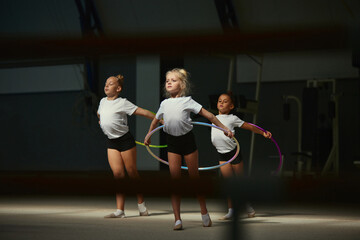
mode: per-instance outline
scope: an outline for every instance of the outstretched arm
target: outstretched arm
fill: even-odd
[[[155,114],[145,109],[139,107],[135,110],[134,114],[137,115],[145,117],[151,120],[153,120],[155,116]]]
[[[217,119],[215,115],[208,111],[203,108],[202,108],[198,114],[204,117],[217,126],[225,130],[226,130],[225,135],[231,138],[234,136],[232,132],[224,125]]]
[[[159,119],[153,118],[153,120],[150,125],[150,127],[148,133],[149,133],[156,128],[156,127],[160,121]],[[150,145],[151,141],[149,137],[149,139],[145,138],[144,140],[144,144],[146,145]]]
[[[155,114],[150,111],[147,110],[139,107],[135,110],[134,114],[137,115],[143,116],[151,120],[153,120],[155,118]],[[164,124],[164,122],[162,118],[161,120],[159,120],[161,124]]]
[[[257,134],[259,134],[265,137],[266,138],[271,138],[272,136],[271,132],[268,131],[264,132],[259,129],[256,127],[252,125],[247,123],[248,122],[244,122],[244,124],[240,127],[244,129],[249,130]]]

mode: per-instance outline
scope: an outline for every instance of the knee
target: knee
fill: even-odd
[[[136,167],[131,167],[126,169],[129,176],[129,177],[134,178],[138,177],[139,175],[137,170]]]
[[[192,178],[199,178],[200,176],[200,174],[198,168],[189,168],[188,171],[189,177]]]
[[[114,170],[113,175],[115,179],[125,178],[125,173],[120,171],[116,171],[116,173]]]
[[[200,176],[199,172],[195,172],[193,173],[189,173],[189,178],[192,179],[199,179],[200,177]]]
[[[181,179],[182,175],[181,177],[181,172],[171,172],[170,174],[172,179],[176,180]]]

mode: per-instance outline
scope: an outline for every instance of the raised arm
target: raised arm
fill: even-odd
[[[227,131],[224,134],[227,136],[231,138],[233,137],[233,133],[224,125],[217,119],[215,115],[208,111],[203,108],[202,108],[198,114],[204,117],[217,126]]]
[[[259,134],[265,137],[266,138],[271,138],[272,136],[271,132],[268,131],[264,132],[259,129],[256,127],[252,125],[247,123],[248,122],[244,122],[244,124],[240,127],[244,129],[249,130],[257,134]]]

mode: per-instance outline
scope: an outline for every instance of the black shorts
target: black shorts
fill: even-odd
[[[219,157],[219,161],[228,161],[235,155],[237,148],[235,148],[235,149],[229,152],[225,153],[219,153],[218,151]],[[237,164],[241,163],[242,159],[243,161],[241,151],[241,149],[238,155],[231,163],[232,164]]]
[[[107,148],[111,149],[115,149],[121,152],[128,150],[136,146],[135,140],[133,136],[132,136],[130,132],[127,132],[126,134],[118,138],[112,139],[108,139],[107,144]]]
[[[181,136],[174,136],[166,133],[167,145],[167,151],[181,155],[187,155],[196,151],[197,149],[196,143],[195,141],[195,137],[192,131],[191,131]]]

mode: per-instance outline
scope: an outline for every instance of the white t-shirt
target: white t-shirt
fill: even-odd
[[[236,143],[233,139],[226,136],[223,131],[220,130],[212,127],[211,132],[211,139],[212,143],[216,148],[219,153],[226,153],[231,151],[236,147]],[[232,114],[221,114],[216,116],[223,125],[224,125],[235,134],[235,132],[234,128],[237,127],[241,127],[244,123],[244,121]]]
[[[109,139],[113,139],[121,137],[129,131],[129,128],[127,124],[127,115],[132,115],[138,107],[129,101],[125,98],[118,97],[117,99],[113,100],[109,100],[105,97],[101,99],[98,110],[98,114],[100,115],[100,124],[101,128],[104,133]]]
[[[192,130],[193,126],[191,123],[192,119],[190,117],[191,112],[198,114],[202,108],[202,105],[193,100],[190,96],[187,97],[169,98],[162,101],[159,109],[155,117],[160,120],[163,117],[164,123],[163,131],[171,135],[176,136],[181,136],[187,133]]]

